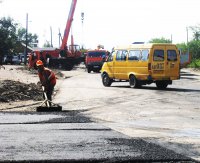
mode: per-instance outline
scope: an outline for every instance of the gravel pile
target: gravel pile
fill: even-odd
[[[2,80],[4,81],[0,81],[0,102],[7,102],[18,101],[33,100],[38,101],[43,100],[42,90],[40,86],[33,83],[29,84],[22,83],[18,81],[6,80]]]

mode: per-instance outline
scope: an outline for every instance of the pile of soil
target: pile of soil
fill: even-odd
[[[29,84],[22,83],[18,81],[6,80],[2,80],[4,81],[0,81],[0,102],[7,102],[18,101],[33,100],[38,101],[43,100],[43,96],[41,86],[37,85],[33,83]]]

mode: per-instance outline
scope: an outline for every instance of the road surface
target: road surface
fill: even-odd
[[[62,88],[56,97],[55,101],[62,104],[65,110],[84,110],[84,114],[95,119],[98,119],[98,122],[112,129],[134,138],[142,138],[149,142],[153,142],[162,146],[200,161],[200,109],[199,105],[200,95],[200,73],[196,72],[192,72],[187,69],[181,69],[181,79],[179,80],[173,81],[173,84],[168,86],[167,90],[158,90],[154,84],[148,85],[138,89],[130,89],[128,82],[121,83],[117,82],[112,84],[111,87],[104,87],[102,83],[100,74],[96,73],[91,73],[89,74],[83,71],[73,77],[66,80],[62,83]]]
[[[200,122],[199,118],[200,114],[199,101],[200,84],[199,83],[200,78],[199,74],[192,73],[187,70],[183,70],[181,80],[175,82],[165,90],[157,90],[154,84],[137,89],[131,89],[127,82],[121,83],[114,83],[109,87],[103,87],[99,73],[88,73],[83,69],[76,70],[63,72],[67,78],[58,82],[59,91],[54,98],[54,102],[63,106],[63,112],[51,113],[45,113],[37,112],[28,108],[20,110],[10,109],[0,112],[0,162],[9,161],[21,162],[22,161],[32,162],[37,161],[59,161],[68,162],[72,161],[89,162],[115,162],[117,161],[124,162],[136,160],[143,161],[153,161],[168,162],[172,161],[187,162],[196,162],[193,160],[200,160]]]

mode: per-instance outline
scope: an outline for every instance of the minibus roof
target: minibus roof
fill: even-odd
[[[149,49],[153,47],[154,46],[164,45],[165,46],[173,46],[176,44],[166,43],[149,43],[145,44],[134,44],[126,45],[116,46],[115,49],[138,49],[136,48],[141,49],[139,48],[145,49]]]

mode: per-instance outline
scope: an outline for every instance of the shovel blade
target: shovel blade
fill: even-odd
[[[39,112],[57,112],[62,111],[62,106],[54,106],[50,107],[44,106],[40,106],[36,108],[36,111]]]

